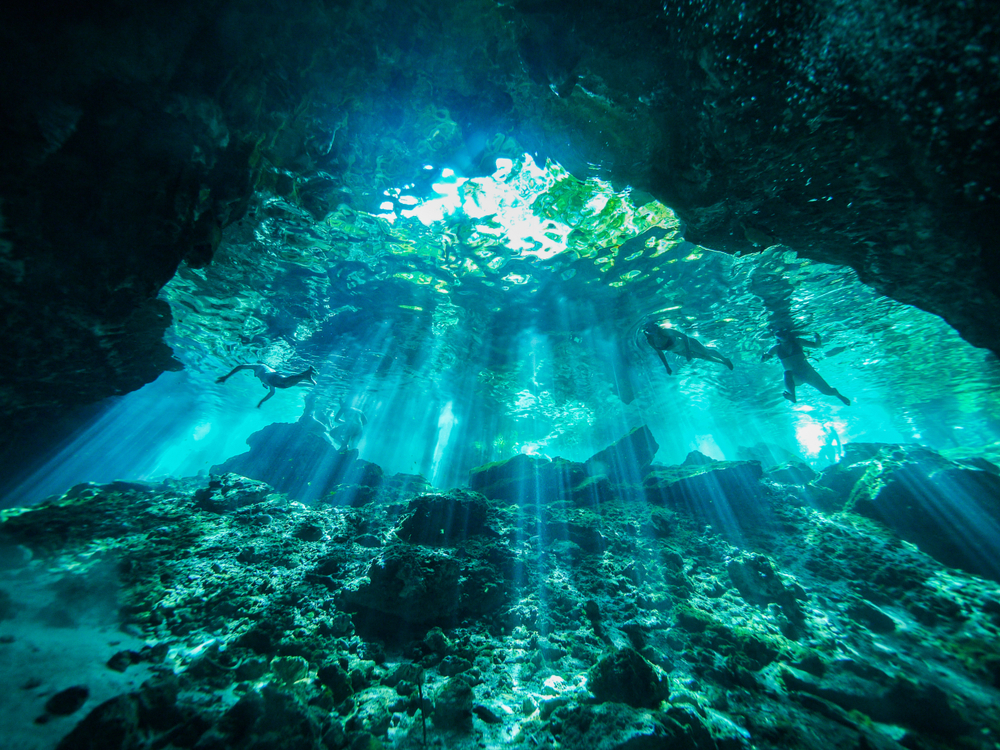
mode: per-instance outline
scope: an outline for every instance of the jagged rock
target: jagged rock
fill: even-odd
[[[759,442],[751,446],[739,446],[736,452],[739,459],[745,461],[757,461],[766,469],[789,463],[805,463],[800,455],[772,443]]]
[[[247,692],[218,720],[212,730],[211,737],[221,739],[224,747],[245,743],[279,747],[312,746],[314,738],[322,736],[323,732],[319,717],[292,694],[268,684],[259,689]],[[208,745],[209,737],[205,737],[198,746]]]
[[[600,515],[590,510],[569,507],[565,504],[555,503],[545,509],[539,531],[541,537],[549,543],[564,541],[577,545],[583,554],[594,554],[602,552],[607,546],[607,539],[603,532],[605,526]]]
[[[727,570],[734,585],[746,601],[758,605],[766,605],[773,602],[778,604],[789,621],[796,626],[801,626],[804,622],[805,616],[798,599],[806,599],[805,593],[798,584],[787,584],[780,576],[766,556],[753,553],[742,553],[727,563]]]
[[[788,484],[805,485],[811,482],[817,477],[817,473],[808,465],[800,462],[790,462],[769,468],[764,472],[767,478],[775,481]]]
[[[408,500],[415,496],[431,493],[434,489],[423,476],[399,473],[393,475],[383,477],[380,493],[381,501],[387,503]]]
[[[630,750],[634,748],[684,748],[688,750],[707,750],[718,746],[716,739],[704,721],[691,706],[673,706],[664,713],[635,708],[619,703],[602,703],[597,705],[578,705],[557,710],[553,721],[558,731],[560,747],[570,750]],[[740,748],[742,743],[731,740],[729,746]]]
[[[345,591],[345,602],[348,607],[363,607],[394,616],[411,623],[435,623],[453,621],[459,609],[459,597],[460,564],[449,552],[398,544],[387,548],[379,559],[372,563],[368,570],[368,581],[352,591]]]
[[[470,476],[470,486],[492,500],[514,503],[520,507],[539,505],[545,507],[550,507],[564,500],[580,508],[595,508],[611,500],[614,496],[614,491],[607,476],[589,476],[583,464],[572,462],[559,458],[550,461],[530,456],[517,456],[507,461],[495,463],[474,469]]]
[[[602,659],[588,672],[588,686],[599,702],[624,703],[635,708],[656,708],[661,700],[665,699],[667,690],[653,666],[634,648],[626,647]]]
[[[869,460],[853,465],[852,475],[863,469],[851,492],[846,509],[879,521],[944,564],[1000,581],[1000,477],[987,471],[969,468],[949,461],[933,451],[919,446],[888,445],[879,447]]]
[[[681,465],[686,466],[701,466],[710,464],[715,462],[716,460],[696,450],[690,451]]]
[[[470,489],[480,492],[488,498],[523,505],[550,501],[572,491],[587,481],[588,475],[584,465],[557,458],[553,460],[521,454],[505,461],[492,463],[471,470],[469,483]],[[588,497],[593,491],[590,485],[586,485],[582,491]]]
[[[317,679],[327,688],[331,691],[334,702],[338,704],[353,694],[354,690],[347,672],[338,663],[334,663],[323,666],[317,672]]]
[[[308,662],[301,657],[295,656],[281,656],[272,660],[270,664],[271,669],[279,679],[283,683],[290,685],[303,679],[308,675],[309,667]]]
[[[457,731],[467,733],[472,731],[473,706],[474,696],[472,688],[467,679],[459,675],[448,679],[435,695],[434,700],[433,718],[435,727],[445,730]]]
[[[0,512],[0,537],[31,546],[37,558],[0,573],[0,589],[14,594],[17,619],[3,627],[45,627],[33,609],[70,610],[78,602],[95,602],[157,645],[136,650],[142,662],[162,662],[170,650],[172,682],[103,703],[72,731],[70,726],[89,706],[67,719],[50,718],[42,730],[71,732],[62,749],[157,745],[212,750],[258,747],[312,747],[327,737],[334,747],[377,747],[387,722],[419,745],[420,710],[427,710],[428,740],[439,728],[428,699],[458,669],[502,724],[475,724],[487,745],[522,717],[500,712],[500,706],[537,715],[521,724],[529,744],[555,742],[566,748],[744,748],[753,744],[814,745],[816,736],[838,747],[961,746],[976,750],[992,748],[997,711],[992,695],[1000,670],[995,632],[1000,615],[994,584],[944,567],[869,518],[778,507],[780,522],[741,552],[665,507],[649,507],[642,496],[614,497],[607,506],[579,506],[568,496],[519,514],[512,508],[490,507],[502,536],[475,534],[445,549],[392,538],[405,505],[377,503],[362,510],[326,505],[307,507],[271,493],[255,504],[221,513],[199,507],[207,479],[151,486],[91,485],[35,508]],[[576,675],[599,661],[606,646],[630,646],[659,673],[672,670],[669,700],[662,711],[594,701]],[[589,680],[597,698],[614,702],[637,685],[652,689],[648,670],[632,656],[636,674],[621,668],[616,687],[603,691],[599,674]],[[790,642],[783,602],[803,600],[795,580],[809,580],[808,641]],[[571,526],[602,532],[608,542],[598,558],[542,533]],[[266,670],[271,663],[290,665],[286,681],[303,674],[304,664],[320,665],[316,679],[287,684]],[[0,637],[0,656],[32,655],[33,638]],[[666,540],[640,532],[657,515],[676,519]],[[726,468],[724,463],[672,468],[674,478]],[[427,607],[432,621],[409,622],[396,609]],[[259,483],[235,477],[229,493],[253,495]],[[909,465],[879,448],[867,465]],[[920,453],[921,465],[951,471],[955,465]],[[920,639],[891,635],[891,618]],[[86,672],[62,675],[66,685],[84,683]],[[24,691],[47,684],[28,675]],[[472,700],[471,715],[493,722]],[[536,523],[517,527],[521,514]]]
[[[487,527],[487,523],[491,515],[491,507],[485,498],[479,493],[453,490],[442,495],[424,495],[411,501],[397,531],[397,535],[403,540],[416,544],[426,544],[434,546],[453,546],[472,536],[487,534],[496,536],[496,532]]]
[[[963,731],[967,723],[951,704],[946,693],[936,685],[916,682],[902,677],[893,679],[876,669],[861,669],[828,671],[822,680],[785,668],[779,676],[789,690],[802,691],[829,701],[848,711],[859,711],[880,722],[903,725],[942,736],[948,736]],[[865,676],[856,673],[861,671]]]
[[[376,737],[381,737],[385,735],[390,725],[392,717],[388,708],[396,697],[395,691],[385,687],[369,687],[360,691],[353,696],[355,703],[355,712],[347,722],[345,727],[348,732],[367,732]]]
[[[590,457],[584,464],[588,473],[594,476],[605,474],[615,483],[639,483],[648,472],[650,465],[659,447],[648,427],[644,425],[634,429],[614,444]]]
[[[895,631],[896,623],[889,615],[869,601],[861,599],[851,603],[846,610],[848,615],[860,621],[873,632],[885,634]]]
[[[294,423],[274,423],[252,434],[247,440],[250,450],[211,468],[211,474],[234,473],[264,482],[278,490],[304,502],[328,498],[336,504],[359,506],[374,500],[382,483],[382,468],[358,458],[358,450],[339,451],[317,435],[309,425],[300,421]]]
[[[242,508],[248,507],[264,501],[274,492],[267,484],[236,474],[227,473],[210,480],[207,487],[197,491],[195,495],[195,503],[200,509],[215,513],[231,513]]]
[[[718,461],[711,464],[683,467],[653,467],[641,484],[650,503],[668,505],[704,523],[711,524],[719,533],[739,536],[742,529],[767,526],[770,522],[770,508],[759,481],[763,474],[760,463],[756,461]]]
[[[679,626],[691,634],[690,639],[698,646],[708,650],[703,657],[711,663],[721,654],[727,660],[725,671],[716,669],[716,676],[722,680],[729,680],[746,670],[756,672],[770,664],[778,657],[783,642],[761,633],[730,624],[723,617],[716,617],[704,610],[683,602],[674,610]]]
[[[203,717],[187,709],[177,707],[178,686],[175,677],[146,681],[138,691],[128,693],[112,698],[97,706],[64,737],[58,746],[58,750],[102,750],[140,746],[149,735],[170,732],[176,741],[192,747],[209,728],[209,722]]]

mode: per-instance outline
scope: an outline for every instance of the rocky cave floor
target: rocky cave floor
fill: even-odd
[[[219,749],[432,747],[619,748],[995,748],[1000,740],[1000,590],[990,534],[1000,518],[1000,475],[984,459],[955,463],[919,446],[848,444],[844,458],[818,475],[802,464],[763,468],[755,461],[718,462],[693,453],[682,467],[651,466],[652,452],[641,428],[584,464],[522,456],[473,471],[469,488],[438,492],[419,477],[365,472],[367,485],[342,484],[322,502],[302,505],[261,482],[233,474],[142,484],[81,485],[36,507],[4,511],[0,528],[0,661],[5,662],[5,747]],[[945,497],[962,513],[939,513]]]

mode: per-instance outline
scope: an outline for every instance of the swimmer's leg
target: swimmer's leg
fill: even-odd
[[[260,408],[262,404],[272,397],[276,393],[274,386],[270,386],[268,394],[258,403],[257,408]]]
[[[849,406],[851,403],[850,399],[843,395],[839,391],[828,384],[817,372],[813,371],[806,381],[824,395],[835,396],[845,404]]]
[[[217,378],[215,382],[220,384],[225,382],[226,380],[237,372],[241,370],[248,369],[253,369],[257,366],[253,365],[240,365],[234,368],[227,375]]]
[[[712,360],[727,367],[728,369],[733,370],[734,368],[732,361],[716,350],[708,347],[708,351],[712,353]]]
[[[784,374],[784,382],[786,390],[783,395],[786,399],[793,403],[796,403],[796,396],[795,387],[796,387],[794,374],[790,370],[786,370]]]

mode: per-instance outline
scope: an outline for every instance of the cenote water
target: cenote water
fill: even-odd
[[[642,201],[597,179],[580,181],[552,163],[540,167],[528,157],[501,160],[492,176],[469,179],[430,164],[422,191],[405,186],[388,191],[383,213],[371,215],[344,209],[319,222],[278,196],[264,197],[255,215],[231,230],[212,265],[199,271],[183,267],[161,293],[175,316],[168,341],[184,368],[116,401],[9,495],[15,502],[34,502],[78,483],[200,475],[246,449],[245,440],[268,423],[297,421],[312,393],[315,413],[333,415],[343,404],[362,410],[368,423],[352,447],[390,473],[420,474],[440,489],[464,485],[472,468],[521,454],[582,461],[637,426],[648,424],[659,445],[658,462],[681,463],[692,450],[716,459],[762,458],[775,464],[797,459],[820,469],[833,460],[823,446],[856,442],[915,443],[964,457],[1000,439],[1000,367],[992,354],[968,345],[940,318],[875,294],[849,269],[803,260],[781,245],[737,258],[686,242],[671,210],[653,199]],[[761,362],[783,328],[821,342],[806,352],[815,370],[852,401],[850,407],[803,384],[794,405],[784,398],[783,368],[777,358]],[[734,369],[668,352],[669,376],[640,330],[649,319],[662,322],[727,355]],[[262,383],[247,371],[220,385],[216,378],[245,363],[262,363],[286,374],[316,367],[317,381],[282,390],[257,409]]]
[[[939,750],[1000,749],[1000,365],[988,311],[996,310],[996,112],[1000,18],[983,4],[806,3],[272,2],[105,4],[105,8],[0,22],[0,43],[21,63],[1,66],[0,299],[4,324],[0,493],[0,750]]]

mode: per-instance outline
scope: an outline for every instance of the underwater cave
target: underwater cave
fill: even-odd
[[[69,9],[48,2],[0,10],[0,327],[0,670],[0,746],[22,750],[491,748],[728,750],[1000,748],[1000,382],[1000,7],[984,2],[699,1],[391,0],[105,0]]]

